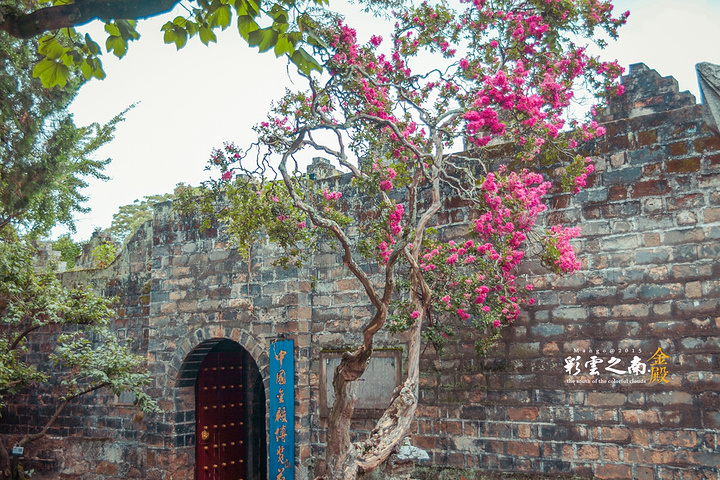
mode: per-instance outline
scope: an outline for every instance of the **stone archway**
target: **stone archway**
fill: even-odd
[[[195,395],[194,435],[195,455],[195,480],[258,480],[267,478],[266,413],[266,396],[262,375],[252,355],[237,342],[224,338],[212,338],[197,345],[187,356],[179,373],[178,386],[193,387]]]

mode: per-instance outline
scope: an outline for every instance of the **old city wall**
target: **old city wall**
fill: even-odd
[[[584,266],[579,274],[562,278],[535,273],[529,277],[536,290],[537,307],[525,314],[486,361],[473,358],[470,345],[458,345],[453,354],[440,360],[427,356],[424,362],[424,382],[414,443],[432,452],[434,463],[512,471],[570,472],[595,478],[662,479],[717,478],[720,473],[720,456],[717,443],[720,424],[719,399],[720,255],[720,135],[703,120],[703,110],[687,92],[679,93],[674,78],[663,78],[643,65],[634,65],[623,81],[627,93],[602,119],[608,135],[592,147],[597,169],[588,188],[574,199],[560,194],[551,201],[561,208],[548,219],[582,226],[583,234],[577,249]],[[646,362],[660,348],[668,356],[666,381],[652,382],[604,371],[612,356],[620,358],[625,369],[636,354]],[[573,377],[564,370],[565,358],[580,356],[582,373]],[[588,375],[592,354],[604,361],[599,376]]]
[[[546,220],[583,226],[578,249],[584,268],[575,276],[558,278],[531,264],[525,273],[535,288],[537,303],[507,333],[487,358],[477,358],[467,332],[460,330],[442,358],[429,349],[424,353],[420,404],[410,443],[428,451],[431,464],[470,469],[576,474],[595,478],[660,479],[718,478],[720,463],[717,441],[720,430],[720,340],[720,133],[705,120],[703,109],[689,93],[679,93],[675,79],[662,77],[643,65],[635,65],[623,80],[627,94],[601,117],[608,135],[591,147],[597,169],[588,188],[575,198],[560,194],[550,199],[558,209]],[[195,443],[194,378],[204,355],[222,337],[237,342],[252,355],[268,389],[269,343],[280,338],[293,338],[296,349],[296,478],[308,479],[326,440],[320,383],[328,355],[357,341],[351,330],[370,313],[358,283],[340,266],[339,256],[329,248],[313,256],[303,271],[273,267],[274,249],[264,243],[253,247],[249,261],[240,258],[221,229],[199,230],[200,219],[176,214],[169,203],[158,205],[154,221],[143,225],[109,269],[67,272],[64,282],[90,284],[120,299],[118,334],[132,338],[137,350],[146,354],[155,379],[151,389],[165,413],[139,418],[122,398],[99,396],[68,410],[51,437],[28,451],[43,478],[141,478],[194,479]],[[23,431],[44,400],[28,394],[1,419],[6,433]],[[626,368],[636,355],[647,364],[647,375],[633,377],[603,370],[614,355]],[[448,198],[443,215],[448,225],[461,224],[469,215],[458,202]],[[665,378],[651,383],[651,356],[660,348],[667,356]],[[397,353],[404,339],[384,335],[377,343]],[[357,431],[368,431],[374,411],[366,412],[355,423]],[[599,375],[591,375],[585,364],[593,355],[602,361]],[[565,372],[567,357],[579,358],[579,375]],[[333,188],[350,189],[342,176]]]

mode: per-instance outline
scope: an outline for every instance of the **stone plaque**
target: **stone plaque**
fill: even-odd
[[[365,372],[359,380],[358,393],[358,401],[356,407],[356,416],[364,416],[373,415],[379,411],[383,411],[388,406],[395,388],[400,385],[402,377],[401,358],[402,351],[398,349],[383,349],[374,351]],[[333,351],[321,352],[321,368],[320,377],[322,388],[320,393],[321,415],[327,416],[334,402],[334,392],[332,383],[334,376],[335,368],[339,365],[343,352]]]

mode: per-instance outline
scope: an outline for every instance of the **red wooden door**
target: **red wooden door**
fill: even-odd
[[[200,368],[196,385],[196,480],[246,480],[246,435],[245,422],[243,357],[241,351],[220,351],[208,353]]]

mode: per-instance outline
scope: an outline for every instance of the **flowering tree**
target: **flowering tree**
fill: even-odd
[[[614,37],[628,13],[614,17],[608,0],[472,0],[456,7],[444,2],[398,8],[391,38],[371,37],[366,45],[358,42],[355,31],[338,18],[313,32],[325,47],[324,73],[307,76],[308,90],[287,93],[258,128],[259,142],[245,151],[229,143],[214,153],[210,163],[221,170],[220,179],[205,183],[206,201],[222,191],[228,202],[214,212],[225,222],[244,253],[260,231],[285,249],[284,264],[300,264],[313,245],[330,237],[341,253],[343,264],[360,282],[374,311],[362,327],[362,343],[344,356],[334,375],[335,400],[328,423],[326,479],[351,479],[380,465],[407,433],[417,405],[420,349],[424,337],[441,349],[446,337],[452,334],[451,319],[476,327],[478,350],[485,351],[517,317],[523,305],[532,303],[530,286],[522,287],[516,276],[519,263],[533,255],[557,273],[571,273],[579,268],[570,240],[579,234],[578,228],[540,227],[536,219],[547,207],[544,200],[552,188],[578,192],[594,169],[590,160],[574,153],[579,143],[604,134],[595,121],[568,121],[566,112],[579,86],[603,97],[623,93],[616,81],[622,68],[589,55],[583,42],[596,42],[599,31]],[[356,384],[373,352],[375,335],[383,328],[408,332],[407,377],[368,439],[351,443],[350,424],[356,400]],[[352,184],[363,196],[363,212],[353,211],[340,191],[331,191],[299,170],[303,151],[319,152],[352,177]],[[468,205],[469,219],[463,228],[443,229],[440,215],[443,196],[460,198]],[[277,169],[279,180],[269,178],[269,168]]]

